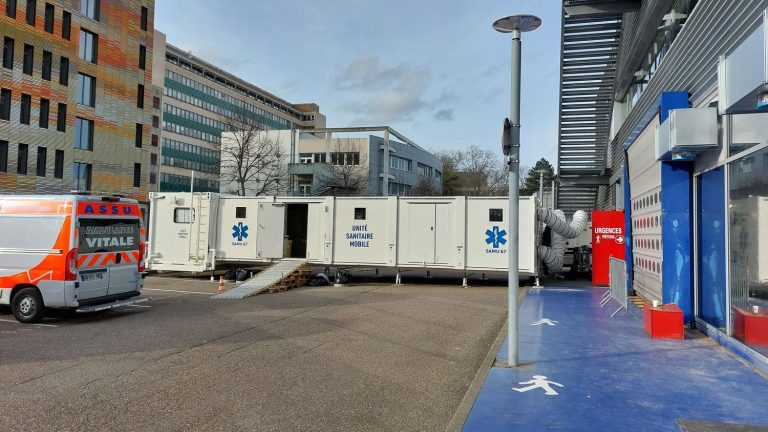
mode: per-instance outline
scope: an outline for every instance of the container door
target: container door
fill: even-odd
[[[448,264],[450,254],[456,249],[451,246],[453,235],[450,228],[450,219],[452,206],[448,204],[436,204],[435,209],[434,237],[435,247],[434,258],[433,263],[438,264]]]
[[[113,295],[137,291],[141,276],[138,270],[139,262],[140,220],[136,218],[127,219],[115,218],[111,221],[111,230],[108,267],[109,271],[109,284],[108,295]]]
[[[306,255],[307,260],[320,261],[324,259],[326,223],[327,213],[323,212],[325,205],[324,203],[309,203],[308,208],[307,246]]]
[[[257,256],[260,258],[282,258],[284,250],[285,205],[281,203],[260,203],[257,218],[258,222],[257,231]]]
[[[410,203],[409,206],[408,236],[409,252],[408,256],[409,262],[416,263],[425,263],[430,264],[435,262],[435,234],[436,236],[435,204]]]

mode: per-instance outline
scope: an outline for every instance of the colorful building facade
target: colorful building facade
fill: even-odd
[[[154,0],[1,0],[0,5],[0,38],[4,42],[0,75],[0,193],[16,194],[69,193],[73,191],[120,195],[147,202],[149,192],[157,189],[157,170],[152,177],[152,162],[159,159],[158,121],[153,122],[153,106],[160,106],[159,92],[152,85]]]

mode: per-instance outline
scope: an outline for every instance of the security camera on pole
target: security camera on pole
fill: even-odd
[[[504,154],[507,158],[508,168],[509,208],[509,236],[508,315],[508,358],[509,366],[513,367],[518,366],[518,334],[519,256],[519,173],[520,151],[520,111],[521,33],[534,30],[541,26],[541,19],[531,15],[514,15],[494,21],[493,28],[501,33],[511,33],[512,37],[511,76],[511,96],[510,117],[504,120],[502,143]]]

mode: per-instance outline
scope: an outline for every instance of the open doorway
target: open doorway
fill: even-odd
[[[286,204],[286,217],[285,234],[288,241],[286,247],[286,256],[292,258],[306,258],[307,252],[308,216],[308,204]],[[290,250],[287,249],[290,244]]]

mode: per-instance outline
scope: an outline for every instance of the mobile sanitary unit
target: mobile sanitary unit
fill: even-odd
[[[444,270],[467,272],[506,272],[508,268],[508,198],[465,197],[243,197],[204,193],[152,193],[151,200],[148,266],[153,270],[203,272],[215,269],[217,265],[266,263],[283,258],[303,259],[314,265],[350,267]],[[520,275],[538,276],[537,242],[539,237],[535,197],[522,197],[520,201]]]
[[[146,299],[138,299],[143,286],[145,242],[142,214],[136,201],[122,198],[80,196],[0,196],[0,295],[0,304],[10,304],[15,317],[22,322],[28,323],[42,320],[45,308],[71,308],[86,312],[133,304]]]

